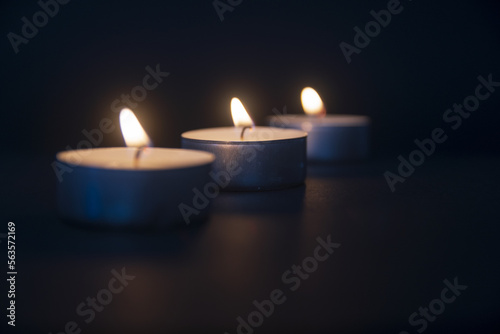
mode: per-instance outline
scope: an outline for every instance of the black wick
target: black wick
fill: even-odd
[[[249,129],[253,127],[249,126],[244,126],[242,129],[241,136],[240,134],[240,138],[242,141],[244,137],[244,133],[246,129]]]
[[[139,148],[138,146],[134,159],[134,164],[136,168],[137,168],[139,160],[140,157],[142,153],[147,146],[140,146]]]

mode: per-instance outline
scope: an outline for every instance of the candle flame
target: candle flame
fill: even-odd
[[[254,124],[252,120],[248,114],[241,101],[237,98],[233,98],[231,101],[231,111],[234,125],[237,127],[254,127]]]
[[[325,108],[320,96],[312,87],[307,87],[302,90],[301,97],[302,106],[304,111],[307,115],[318,116],[324,116],[326,112]]]
[[[123,108],[120,113],[120,123],[122,134],[125,140],[126,146],[133,147],[141,147],[150,146],[151,142],[149,137],[139,122],[135,115],[129,108]]]

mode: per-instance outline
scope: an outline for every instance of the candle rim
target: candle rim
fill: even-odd
[[[233,139],[206,139],[194,138],[189,135],[199,132],[200,133],[206,131],[226,131],[233,130],[235,134],[241,131],[241,127],[220,127],[204,128],[187,131],[181,134],[182,139],[206,143],[233,144],[234,145],[249,145],[259,143],[268,143],[284,141],[295,140],[301,140],[307,137],[307,132],[303,131],[304,130],[279,128],[267,126],[256,126],[252,129],[259,130],[263,129],[273,131],[278,131],[282,132],[295,133],[295,136],[291,138],[265,139],[255,140],[248,138],[243,140],[239,139],[239,135]]]
[[[174,164],[172,160],[168,160],[169,164],[159,164],[146,166],[139,164],[139,168],[134,167],[132,159],[130,160],[131,164],[126,166],[120,165],[116,166],[104,165],[100,164],[100,161],[85,160],[86,156],[79,155],[82,160],[78,163],[71,163],[69,160],[69,154],[79,154],[76,152],[96,152],[104,154],[108,151],[115,151],[117,150],[127,152],[132,158],[138,148],[132,147],[102,147],[100,148],[78,149],[58,152],[56,155],[56,160],[73,168],[81,168],[91,170],[103,170],[119,172],[131,172],[135,173],[146,172],[150,173],[153,172],[172,171],[198,167],[211,164],[215,161],[215,155],[209,152],[204,151],[179,148],[171,148],[151,147],[147,149],[153,151],[173,152],[173,154],[178,153],[185,153],[197,155],[200,160]]]
[[[295,124],[306,122],[310,122],[316,127],[330,127],[334,126],[339,127],[351,127],[366,126],[370,124],[371,120],[369,116],[362,115],[340,114],[328,114],[321,118],[310,115],[300,114],[286,114],[288,115],[274,116],[269,116],[269,120],[284,118],[291,122]],[[337,123],[332,122],[335,120]]]

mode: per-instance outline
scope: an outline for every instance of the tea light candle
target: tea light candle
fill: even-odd
[[[202,186],[208,182],[212,164],[215,158],[212,154],[200,151],[149,147],[151,143],[146,133],[131,110],[123,109],[120,115],[120,123],[126,144],[131,147],[115,148],[100,148],[59,152],[56,157],[59,162],[71,171],[65,174],[63,179],[58,185],[58,210],[61,217],[66,221],[87,226],[125,227],[154,226],[172,226],[184,220],[179,208],[180,203],[191,203],[194,195],[191,189]],[[208,207],[198,213],[197,218],[202,219],[208,212]]]
[[[182,148],[201,150],[215,154],[216,159],[211,177],[222,190],[266,190],[283,188],[303,184],[306,174],[306,139],[307,135],[304,131],[292,129],[284,129],[268,127],[256,127],[239,99],[233,98],[231,102],[231,111],[235,127],[225,127],[195,130],[182,133]]]
[[[370,129],[370,117],[354,115],[326,115],[326,110],[322,101],[318,93],[313,88],[305,87],[301,94],[301,100],[304,111],[307,115],[282,115],[270,117],[268,121],[271,126],[300,129],[308,133],[307,144],[307,155],[309,160],[321,161],[361,160],[368,157],[370,141],[369,139]]]

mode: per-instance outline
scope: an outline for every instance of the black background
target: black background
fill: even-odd
[[[158,65],[171,75],[134,110],[157,146],[178,147],[180,134],[190,129],[231,125],[229,105],[231,97],[238,96],[258,124],[263,124],[265,116],[286,105],[289,113],[301,113],[299,96],[302,88],[308,85],[317,88],[330,113],[364,114],[371,117],[374,125],[373,142],[376,154],[398,155],[413,147],[413,139],[427,137],[433,128],[443,126],[442,116],[445,110],[474,92],[478,76],[492,74],[494,80],[500,80],[498,6],[486,1],[402,1],[403,11],[393,17],[390,23],[348,65],[338,45],[343,41],[353,44],[355,26],[362,27],[373,18],[368,12],[387,8],[387,1],[244,1],[231,12],[225,12],[222,23],[210,1],[146,1],[73,1],[61,6],[59,13],[15,54],[6,36],[8,32],[20,33],[23,15],[29,18],[40,9],[35,1],[19,3],[12,1],[3,2],[1,24],[5,37],[2,46],[2,142],[9,143],[5,150],[52,154],[69,146],[73,148],[84,138],[81,131],[97,128],[101,118],[119,119],[110,109],[111,102],[142,82],[146,66]],[[441,149],[472,152],[498,151],[496,140],[499,100],[494,93],[463,125]],[[119,130],[105,136],[101,146],[122,146],[123,142]]]
[[[363,27],[372,18],[369,11],[385,9],[388,1],[279,1],[245,0],[220,20],[211,1],[72,1],[60,7],[58,14],[15,54],[6,34],[20,34],[23,16],[30,18],[40,9],[35,1],[3,1],[1,7],[1,74],[2,210],[2,222],[16,221],[19,239],[18,332],[59,332],[75,315],[74,306],[108,284],[111,269],[128,268],[138,279],[89,326],[83,327],[83,333],[102,332],[235,332],[237,316],[245,316],[253,310],[251,301],[266,299],[272,289],[283,287],[280,274],[312,253],[316,237],[331,234],[333,241],[342,243],[342,248],[280,309],[257,332],[280,333],[382,333],[417,332],[408,325],[408,316],[439,296],[445,278],[470,286],[425,333],[472,332],[495,333],[498,323],[498,200],[498,133],[500,97],[498,90],[454,132],[442,119],[444,111],[473,93],[480,75],[500,82],[499,7],[495,1],[402,1],[403,11],[348,64],[338,46],[342,41],[353,44],[355,26]],[[102,118],[109,118],[118,125],[118,115],[110,109],[111,102],[142,83],[148,65],[171,73],[134,111],[157,147],[179,147],[181,133],[190,129],[231,125],[230,98],[238,96],[259,126],[274,108],[300,114],[300,91],[305,85],[317,88],[329,112],[368,115],[372,120],[373,159],[361,164],[310,166],[305,186],[282,191],[259,193],[224,193],[214,201],[213,214],[205,224],[167,234],[88,231],[60,223],[54,206],[56,179],[51,166],[55,153],[84,141],[82,130],[97,129]],[[384,170],[397,170],[397,155],[407,156],[415,147],[413,140],[427,138],[435,127],[443,127],[449,137],[413,176],[391,193],[383,176]],[[101,146],[124,146],[118,126],[114,133],[104,135]]]

